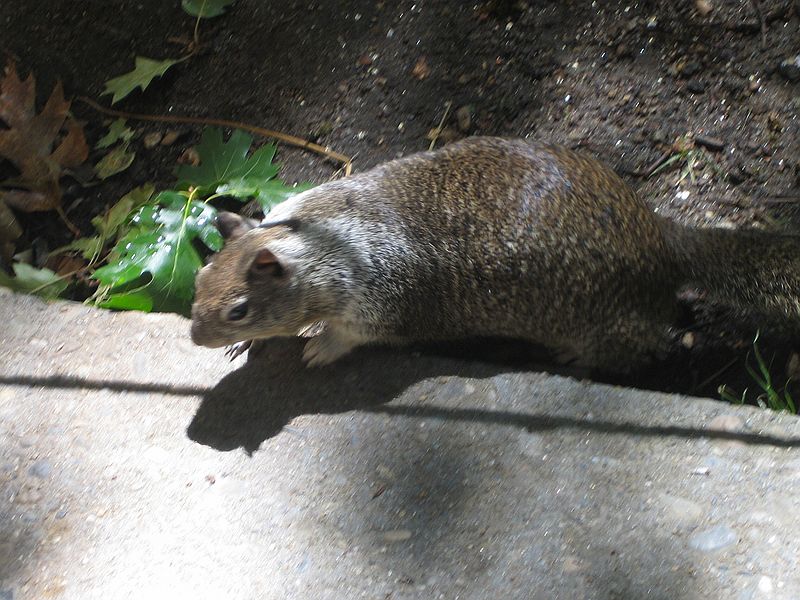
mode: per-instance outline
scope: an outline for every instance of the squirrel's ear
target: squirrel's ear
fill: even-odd
[[[256,255],[251,263],[250,270],[252,273],[261,275],[266,274],[277,277],[283,275],[284,271],[283,267],[280,263],[275,255],[267,248],[262,248]]]
[[[237,214],[224,211],[217,214],[216,226],[219,231],[225,240],[231,240],[239,237],[251,229],[257,226],[258,222],[254,220],[245,218]]]

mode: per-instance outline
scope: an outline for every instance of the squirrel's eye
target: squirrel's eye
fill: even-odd
[[[237,321],[243,319],[247,315],[248,311],[248,304],[247,300],[241,300],[227,311],[227,321]]]

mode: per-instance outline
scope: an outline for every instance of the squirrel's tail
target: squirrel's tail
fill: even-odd
[[[754,230],[732,230],[716,228],[678,228],[679,232],[674,238],[677,244],[675,251],[680,260],[685,283],[702,287],[716,300],[750,314],[760,314],[778,321],[792,330],[800,332],[800,236],[790,236]]]

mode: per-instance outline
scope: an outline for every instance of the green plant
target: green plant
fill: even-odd
[[[752,353],[756,361],[756,367],[752,366],[749,352],[744,365],[750,375],[762,392],[755,397],[755,402],[763,408],[768,408],[772,410],[789,412],[797,415],[797,406],[788,388],[788,381],[780,390],[775,387],[771,373],[771,366],[766,363],[758,346],[759,332],[757,332],[752,344],[753,348]],[[735,394],[728,386],[723,384],[718,389],[721,399],[737,404],[743,404],[747,401],[748,387],[740,395]]]
[[[153,186],[138,188],[124,197],[104,214],[92,221],[98,233],[95,237],[77,240],[62,250],[80,251],[91,265],[106,263],[93,271],[91,277],[100,284],[91,299],[98,306],[115,309],[172,312],[188,315],[193,297],[195,274],[202,265],[202,253],[221,249],[223,241],[214,224],[216,209],[210,203],[221,197],[231,197],[243,202],[252,198],[266,211],[279,202],[312,186],[305,184],[291,187],[276,178],[280,166],[272,162],[277,148],[271,143],[250,152],[253,137],[236,129],[226,143],[220,129],[210,128],[205,130],[196,149],[200,160],[197,166],[182,166],[176,171],[179,181],[175,188],[153,193]],[[104,250],[111,242],[114,246],[108,251]]]
[[[672,154],[662,163],[652,171],[651,176],[663,171],[672,166],[678,164],[682,164],[677,183],[681,183],[688,177],[693,185],[696,181],[695,172],[699,168],[707,166],[711,168],[718,177],[724,178],[725,174],[719,167],[711,156],[703,149],[696,146],[691,136],[687,135],[678,138],[672,146]]]
[[[236,0],[182,0],[181,7],[189,15],[195,17],[195,23],[193,37],[186,45],[185,54],[178,58],[170,58],[162,60],[156,60],[141,56],[136,56],[133,70],[105,82],[105,88],[101,95],[112,95],[111,103],[114,104],[126,97],[137,88],[144,91],[156,77],[161,77],[173,66],[189,59],[196,54],[200,44],[199,33],[199,24],[201,19],[213,18],[222,15],[227,7]]]

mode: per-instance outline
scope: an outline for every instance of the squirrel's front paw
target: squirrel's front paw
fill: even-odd
[[[314,366],[321,366],[330,364],[351,351],[356,345],[353,341],[345,339],[330,331],[326,331],[321,334],[311,339],[306,343],[303,354],[303,359],[309,367]]]

